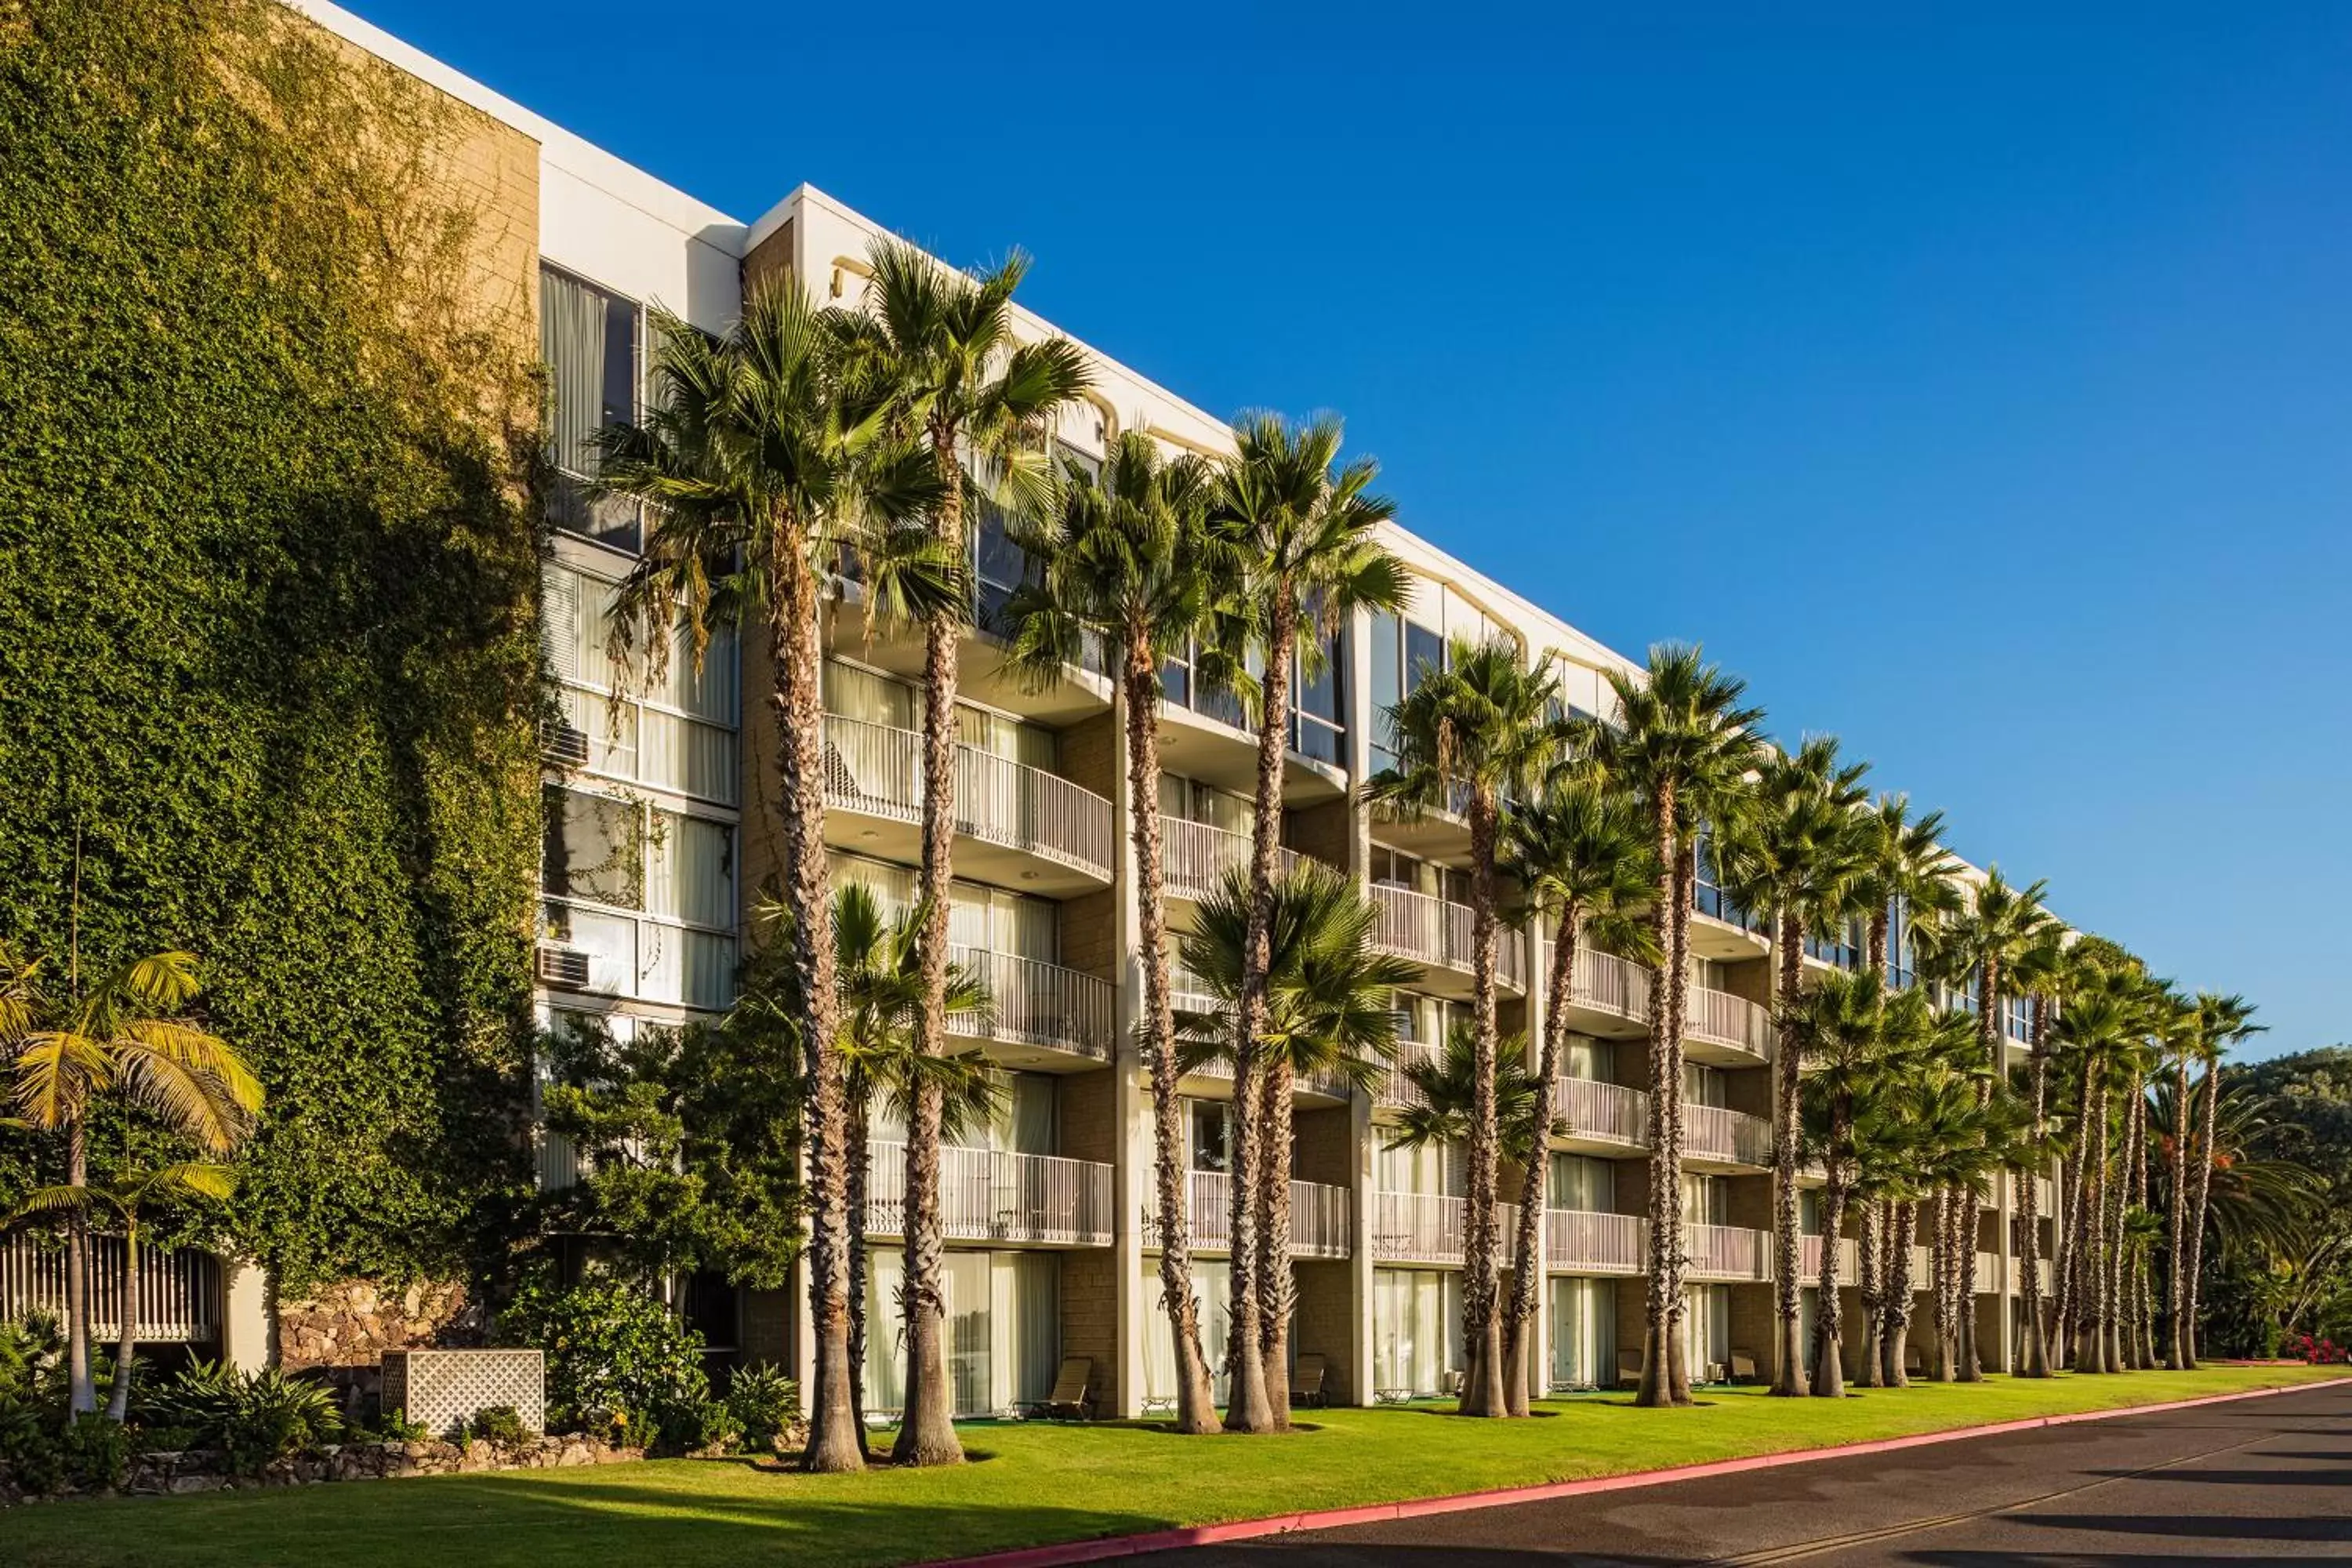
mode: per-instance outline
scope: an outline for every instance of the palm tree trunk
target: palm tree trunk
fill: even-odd
[[[1190,1436],[1221,1431],[1202,1340],[1192,1280],[1187,1184],[1183,1166],[1185,1138],[1176,1059],[1164,907],[1164,861],[1157,805],[1160,784],[1157,719],[1160,698],[1159,671],[1149,639],[1139,633],[1130,639],[1122,671],[1120,703],[1128,744],[1130,837],[1138,863],[1139,931],[1145,995],[1145,1060],[1150,1078],[1154,1123],[1154,1174],[1162,1306],[1169,1317],[1174,1350],[1178,1430]]]
[[[1983,1197],[1973,1181],[1964,1184],[1961,1195],[1960,1237],[1956,1263],[1958,1276],[1958,1380],[1969,1384],[1984,1380],[1977,1336],[1977,1260]],[[1990,1073],[2006,1082],[2000,960],[1996,953],[1987,952],[1982,959],[1979,1026],[1979,1038]],[[1979,1085],[1979,1102],[1980,1106],[1990,1100],[1991,1081]]]
[[[845,1205],[848,1236],[847,1252],[849,1322],[848,1371],[855,1429],[862,1449],[869,1429],[865,1373],[870,1331],[867,1300],[869,1292],[869,1256],[867,1248],[866,1203],[870,1186],[870,1114],[854,1093],[849,1098],[846,1161]]]
[[[2137,1241],[2131,1250],[2133,1365],[2139,1370],[2154,1370],[2158,1363],[2155,1350],[2155,1316],[2152,1296],[2152,1261],[2147,1246]],[[2132,1105],[2132,1206],[2145,1213],[2148,1207],[2148,1136],[2150,1129],[2146,1082],[2136,1081]]]
[[[1654,1407],[1674,1404],[1670,1367],[1675,1299],[1680,1295],[1682,1243],[1678,1147],[1672,1124],[1679,1082],[1669,1044],[1680,1029],[1678,988],[1672,985],[1676,906],[1680,893],[1677,818],[1672,787],[1661,788],[1655,808],[1655,841],[1659,869],[1659,895],[1652,916],[1661,963],[1652,972],[1651,997],[1649,1142],[1651,1152],[1643,1365],[1635,1405]]]
[[[125,1423],[131,1384],[134,1351],[139,1327],[139,1306],[140,1227],[134,1218],[126,1223],[124,1256],[119,1295],[120,1325],[110,1388],[106,1411],[108,1418],[119,1425]]]
[[[1265,1025],[1274,888],[1277,878],[1289,710],[1289,673],[1297,634],[1297,607],[1293,591],[1287,583],[1276,585],[1269,616],[1265,669],[1262,679],[1252,847],[1252,898],[1243,954],[1243,972],[1234,1043],[1235,1078],[1234,1105],[1235,1154],[1231,1217],[1231,1336],[1228,1359],[1231,1381],[1225,1428],[1240,1432],[1265,1432],[1276,1426],[1265,1375],[1263,1329],[1264,1287],[1258,1277],[1263,1142],[1257,1123],[1264,1103],[1260,1039]]]
[[[2094,1059],[2084,1063],[2083,1105],[2079,1117],[2076,1156],[2079,1172],[2078,1196],[2073,1206],[2072,1279],[2073,1325],[2075,1343],[2074,1368],[2079,1373],[2105,1372],[2101,1360],[2097,1280],[2100,1272],[2098,1258],[2103,1198],[2105,1102],[2098,1080],[2101,1068]]]
[[[1289,1327],[1297,1301],[1291,1251],[1290,1167],[1293,1138],[1294,1065],[1286,1053],[1272,1050],[1267,1056],[1260,1118],[1263,1146],[1259,1164],[1261,1217],[1256,1279],[1260,1295],[1260,1340],[1264,1378],[1274,1430],[1289,1428]]]
[[[1822,1259],[1819,1273],[1815,1336],[1815,1366],[1811,1392],[1815,1397],[1843,1398],[1844,1393],[1842,1356],[1842,1310],[1839,1258],[1852,1137],[1853,1109],[1850,1098],[1842,1096],[1832,1110],[1824,1186],[1821,1198]]]
[[[1533,1362],[1542,1351],[1530,1343],[1543,1272],[1538,1258],[1542,1226],[1548,1201],[1549,1135],[1552,1124],[1562,1047],[1567,1032],[1566,1013],[1573,995],[1573,968],[1580,934],[1580,912],[1573,903],[1561,908],[1547,977],[1547,999],[1531,1119],[1534,1131],[1517,1227],[1506,1346],[1509,1413],[1517,1416],[1529,1414]]]
[[[1688,1317],[1686,1233],[1681,1177],[1687,1135],[1685,1110],[1685,1034],[1687,1017],[1690,925],[1694,909],[1697,842],[1695,833],[1689,837],[1675,865],[1673,942],[1669,954],[1668,1003],[1672,1023],[1667,1035],[1669,1109],[1668,1121],[1673,1286],[1668,1301],[1670,1316],[1668,1381],[1676,1406],[1693,1405]]]
[[[2020,1187],[2019,1212],[2022,1236],[2020,1255],[2020,1284],[2024,1301],[2026,1341],[2020,1376],[2043,1379],[2052,1375],[2044,1310],[2042,1307],[2039,1219],[2039,1184],[2050,1166],[2044,1126],[2046,1117],[2048,1006],[2046,997],[2036,995],[2033,1004],[2029,1073],[2032,1124],[2028,1141],[2032,1161]]]
[[[2189,1205],[2188,1163],[2191,1115],[2189,1052],[2184,1048],[2176,1054],[2171,1135],[2168,1152],[2168,1189],[2164,1366],[2173,1371],[2186,1367],[2184,1334],[2186,1225]]]
[[[1955,1319],[1953,1281],[1956,1271],[1953,1250],[1958,1205],[1954,1192],[1949,1186],[1937,1188],[1935,1198],[1934,1225],[1935,1232],[1931,1253],[1936,1343],[1932,1377],[1935,1382],[1947,1383],[1957,1381],[1958,1329]]]
[[[821,688],[822,627],[817,582],[782,522],[769,557],[778,563],[770,625],[778,724],[782,868],[803,1041],[810,1232],[806,1252],[815,1359],[806,1388],[809,1432],[803,1467],[814,1471],[858,1470],[865,1467],[863,1436],[857,1430],[850,1384],[845,1137],[847,1126],[841,1059],[835,1041],[838,1007],[824,827],[824,733]]]
[[[78,1205],[68,1216],[66,1275],[69,1415],[95,1412],[99,1404],[92,1373],[89,1304],[91,1254],[85,1207]],[[68,1184],[79,1191],[88,1186],[86,1130],[78,1115],[66,1121]]]
[[[1885,1302],[1885,1277],[1881,1241],[1885,1227],[1881,1200],[1865,1198],[1858,1205],[1856,1219],[1857,1241],[1857,1299],[1862,1313],[1862,1340],[1863,1351],[1853,1381],[1856,1387],[1872,1388],[1883,1386],[1883,1373],[1878,1350]]]
[[[906,1408],[892,1454],[895,1462],[918,1466],[961,1463],[963,1454],[952,1423],[952,1395],[945,1370],[944,1226],[940,1193],[942,1086],[926,1074],[915,1086],[907,1128],[903,1304],[906,1343]],[[915,1048],[927,1057],[949,1054],[946,1006],[954,843],[960,645],[965,621],[960,612],[926,619],[922,731],[921,920],[917,944],[922,998],[915,1023]],[[965,556],[961,464],[953,429],[940,426],[931,432],[934,455],[944,496],[932,521],[935,537],[956,561]]]
[[[1495,1077],[1497,1052],[1496,984],[1498,879],[1496,865],[1498,806],[1491,784],[1475,787],[1470,804],[1473,867],[1474,1057],[1463,1289],[1465,1345],[1471,1370],[1459,1402],[1462,1415],[1507,1415],[1508,1405],[1499,1322],[1497,1197],[1499,1146]]]
[[[1774,1072],[1774,1287],[1778,1333],[1771,1395],[1800,1398],[1809,1393],[1804,1365],[1801,1327],[1801,1196],[1798,1184],[1801,1104],[1801,1043],[1792,1011],[1802,976],[1801,927],[1793,911],[1784,908],[1776,914],[1774,1005],[1782,1013]]]
[[[1885,1386],[1895,1389],[1910,1386],[1906,1365],[1908,1331],[1915,1301],[1912,1258],[1916,1237],[1917,1205],[1912,1200],[1903,1200],[1895,1205],[1889,1239],[1885,1331],[1882,1342],[1882,1379]]]
[[[2217,1137],[2221,1065],[2217,1058],[2208,1065],[2202,1080],[2200,1131],[2192,1176],[2195,1197],[2189,1228],[2183,1323],[2184,1365],[2193,1370],[2198,1365],[2199,1305],[2201,1299],[2201,1259]]]

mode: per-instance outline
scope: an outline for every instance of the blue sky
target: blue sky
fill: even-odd
[[[1689,637],[1748,678],[1782,731],[1834,730],[1893,786],[1948,812],[1959,852],[2050,884],[2063,915],[2127,943],[2183,984],[2246,992],[2273,1027],[2263,1052],[2350,1039],[2343,948],[2352,859],[2338,814],[2352,758],[2347,510],[2352,457],[2352,9],[2336,5],[1948,5],[1565,7],[1521,15],[1465,6],[1194,9],[805,5],[355,0],[366,17],[683,188],[748,220],[805,179],[959,262],[1034,251],[1027,303],[1212,411],[1339,409],[1415,529],[1624,651]]]

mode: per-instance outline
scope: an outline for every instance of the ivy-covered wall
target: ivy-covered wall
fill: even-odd
[[[529,372],[530,243],[486,228],[479,117],[333,43],[267,0],[0,0],[0,934],[62,955],[78,856],[83,962],[177,945],[202,958],[209,1021],[258,1065],[270,1101],[229,1214],[227,1240],[278,1270],[287,1294],[352,1274],[391,1281],[494,1269],[529,1184],[515,1115],[527,1081],[530,937],[540,809],[533,730],[542,696],[533,596],[539,546],[527,494],[534,395]],[[0,1189],[22,1185],[44,1154],[23,1135],[0,1134]]]

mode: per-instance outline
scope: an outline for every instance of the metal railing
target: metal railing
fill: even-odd
[[[1803,1279],[1808,1282],[1817,1280],[1821,1273],[1823,1238],[1818,1235],[1801,1236],[1801,1270]],[[1839,1279],[1843,1284],[1856,1284],[1860,1279],[1858,1242],[1853,1237],[1841,1237],[1838,1254]]]
[[[1466,1237],[1466,1201],[1464,1197],[1414,1193],[1380,1192],[1377,1195],[1372,1240],[1375,1257],[1382,1259],[1459,1264],[1464,1260]],[[1508,1261],[1517,1214],[1516,1205],[1496,1204],[1496,1244],[1497,1263]]]
[[[1650,974],[1646,969],[1618,957],[1587,947],[1580,947],[1573,961],[1571,975],[1571,1000],[1577,1005],[1636,1022],[1645,1022],[1650,1015]],[[1547,963],[1550,962],[1547,944]]]
[[[1647,968],[1590,948],[1579,948],[1572,969],[1571,999],[1574,1005],[1645,1025],[1652,1017],[1652,977]],[[1771,1059],[1773,1037],[1768,1009],[1737,995],[1694,984],[1688,987],[1685,1037],[1743,1051],[1765,1060]],[[1546,943],[1545,963],[1549,963],[1550,944]]]
[[[1773,1050],[1769,1010],[1740,996],[1694,985],[1689,989],[1685,1037],[1746,1052],[1762,1060],[1769,1060]]]
[[[1374,945],[1393,955],[1468,974],[1475,967],[1475,912],[1470,907],[1408,889],[1376,883],[1371,889],[1375,904]],[[1523,951],[1517,933],[1499,925],[1496,933],[1496,973],[1498,984],[1523,992],[1525,985]]]
[[[1567,1123],[1570,1136],[1636,1148],[1648,1146],[1649,1097],[1642,1091],[1610,1083],[1572,1078],[1556,1080],[1559,1119]]]
[[[219,1260],[190,1247],[162,1251],[142,1247],[135,1287],[137,1338],[147,1342],[210,1342],[219,1335],[223,1289]],[[32,1236],[0,1237],[0,1322],[39,1312],[65,1321],[68,1257],[62,1247],[44,1246]],[[111,1342],[121,1335],[124,1243],[118,1237],[91,1237],[88,1299],[93,1342]]]
[[[1435,1063],[1439,1058],[1439,1052],[1433,1047],[1419,1043],[1400,1041],[1397,1046],[1393,1059],[1379,1095],[1381,1103],[1398,1107],[1415,1107],[1425,1103],[1425,1098],[1406,1075],[1404,1068],[1414,1062]]]
[[[1555,1271],[1602,1272],[1626,1274],[1641,1272],[1645,1256],[1644,1222],[1637,1215],[1553,1208],[1545,1213],[1545,1260],[1548,1268]]]
[[[1684,1108],[1685,1155],[1746,1165],[1767,1166],[1772,1163],[1772,1130],[1769,1121],[1718,1107],[1685,1103]]]
[[[966,745],[958,745],[955,766],[956,831],[972,838],[1019,849],[1109,879],[1114,856],[1110,802],[1055,774]],[[828,806],[910,823],[919,823],[923,798],[922,735],[915,731],[828,714],[825,718],[824,786]]]
[[[1291,1256],[1342,1259],[1351,1253],[1352,1194],[1345,1187],[1293,1179],[1290,1184]],[[1220,1250],[1231,1247],[1232,1177],[1228,1172],[1197,1171],[1187,1172],[1191,1247],[1199,1249]],[[1159,1245],[1157,1207],[1148,1199],[1142,1216],[1146,1247]]]
[[[1199,984],[1195,979],[1172,977],[1171,1005],[1175,1013],[1214,1014],[1223,1005],[1214,996],[1189,987]],[[1346,1074],[1334,1070],[1308,1074],[1295,1079],[1296,1088],[1334,1098],[1349,1099],[1354,1090]],[[1218,1057],[1192,1068],[1189,1075],[1231,1082],[1235,1073],[1231,1057]]]
[[[950,945],[949,961],[977,974],[988,986],[992,1003],[993,1020],[972,1015],[950,1015],[949,1032],[965,1037],[990,1039],[1055,1048],[1100,1060],[1109,1060],[1113,1026],[1113,991],[1108,983],[1083,973],[1018,955]]]
[[[1250,835],[1164,814],[1160,816],[1164,885],[1170,894],[1198,899],[1214,894],[1230,870],[1250,867],[1254,847]],[[1280,868],[1286,874],[1297,866],[1301,858],[1294,849],[1278,849]]]
[[[950,1239],[1102,1246],[1111,1242],[1111,1166],[1095,1162],[982,1149],[946,1147],[940,1150],[940,1200],[946,1237]],[[906,1148],[900,1142],[871,1143],[866,1206],[866,1230],[875,1236],[903,1236],[907,1186]]]
[[[1685,1244],[1690,1276],[1700,1279],[1738,1281],[1766,1281],[1771,1279],[1771,1235],[1768,1232],[1727,1226],[1695,1224],[1686,1226]]]

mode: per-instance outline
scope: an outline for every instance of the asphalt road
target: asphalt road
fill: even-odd
[[[1895,1564],[1941,1568],[2153,1568],[2215,1561],[2274,1563],[2352,1560],[2352,1384],[2309,1392],[2000,1436],[1612,1493],[1266,1539],[1130,1559],[1158,1568],[1560,1568],[1567,1564],[1803,1564],[1811,1568]]]

